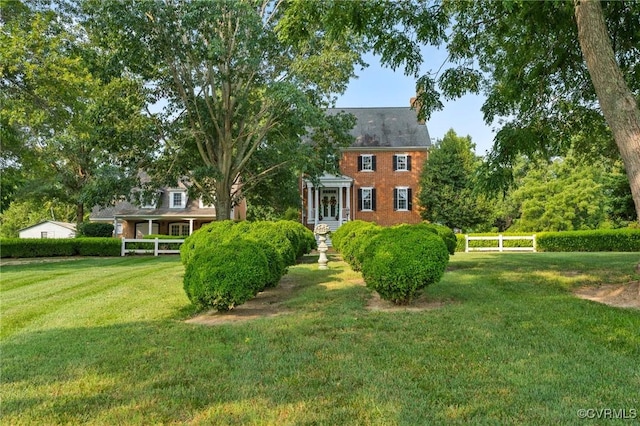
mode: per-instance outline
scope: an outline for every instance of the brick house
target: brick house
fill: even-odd
[[[303,223],[312,229],[319,223],[326,223],[333,231],[348,220],[361,220],[375,222],[380,225],[387,226],[402,223],[419,223],[421,219],[416,200],[421,169],[428,156],[428,150],[431,144],[429,134],[425,124],[417,120],[417,112],[408,107],[388,108],[344,108],[328,110],[331,115],[341,111],[353,114],[358,121],[350,133],[354,138],[353,144],[342,151],[339,167],[340,176],[325,174],[319,180],[317,187],[311,181],[304,179],[302,183],[304,209],[302,216]]]

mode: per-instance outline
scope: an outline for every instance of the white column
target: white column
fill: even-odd
[[[318,224],[319,220],[319,192],[318,188],[314,187],[314,193],[315,209],[314,226]]]
[[[312,215],[313,211],[313,207],[312,192],[311,185],[309,182],[307,185],[307,218],[306,222],[309,223],[311,220]]]
[[[338,208],[339,214],[339,227],[342,223],[343,219],[343,207],[344,209],[343,200],[343,187],[339,185],[338,190],[338,204],[339,210]]]
[[[148,222],[148,235],[150,235],[154,232],[152,232],[153,228],[152,226],[153,222],[153,219],[149,219]]]
[[[193,225],[194,219],[188,219],[189,223],[189,234],[190,236],[193,232]]]
[[[349,212],[349,220],[353,220],[353,213],[351,207],[351,195],[350,190],[351,186],[350,185],[346,187],[347,194],[346,192],[346,200],[347,198],[346,206]]]

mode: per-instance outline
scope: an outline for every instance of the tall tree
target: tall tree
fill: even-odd
[[[637,92],[635,96],[631,91],[617,62],[600,2],[595,0],[575,0],[575,13],[578,31],[578,37],[583,55],[604,116],[611,130],[625,165],[637,213],[640,219],[640,108],[638,107]],[[636,44],[636,54],[640,54],[640,50]],[[640,33],[640,27],[636,27],[636,33]],[[637,56],[635,60],[637,64],[639,60]]]
[[[421,117],[428,118],[431,112],[442,107],[442,98],[457,98],[468,92],[485,94],[487,99],[482,108],[486,122],[499,128],[487,166],[491,174],[490,184],[505,186],[513,180],[508,168],[523,154],[548,158],[568,152],[576,135],[585,135],[584,142],[608,141],[604,144],[580,147],[591,153],[598,150],[600,155],[622,156],[630,183],[638,217],[640,212],[640,156],[638,98],[640,89],[640,1],[616,1],[600,3],[596,0],[530,1],[432,1],[410,0],[397,2],[384,0],[362,2],[330,3],[329,9],[334,28],[350,27],[367,39],[368,46],[381,55],[383,62],[394,68],[404,66],[406,74],[418,76],[424,59],[417,48],[422,44],[445,45],[449,54],[448,63],[440,64],[416,80]],[[303,19],[317,8],[317,2],[309,2]]]
[[[350,141],[347,131],[353,124],[352,118],[343,116],[326,117],[323,110],[332,102],[332,94],[343,91],[360,57],[357,38],[348,35],[337,42],[323,36],[324,30],[316,21],[306,30],[309,37],[293,41],[281,36],[280,27],[291,25],[287,16],[288,1],[224,0],[212,2],[168,1],[110,2],[88,0],[82,3],[89,22],[95,23],[93,30],[104,42],[104,47],[115,54],[131,73],[141,76],[167,103],[165,124],[173,130],[154,176],[175,180],[186,176],[192,184],[192,191],[205,197],[212,192],[218,219],[228,218],[233,205],[272,171],[295,164],[300,171],[313,174],[321,172],[317,159]],[[264,154],[275,161],[270,164],[251,161],[264,150],[278,155]]]
[[[10,133],[20,148],[12,151],[12,156],[3,156],[4,164],[24,170],[37,166],[37,170],[30,170],[23,186],[23,197],[45,200],[56,200],[76,206],[76,222],[83,222],[86,207],[112,202],[120,195],[128,193],[138,172],[140,161],[153,151],[152,122],[143,112],[146,100],[141,82],[105,69],[104,59],[82,26],[72,19],[68,19],[57,9],[34,2],[32,9],[17,1],[7,4],[3,10],[0,37],[0,123],[4,124],[3,134]]]
[[[474,145],[469,137],[459,137],[451,128],[437,145],[429,151],[429,156],[422,169],[420,180],[420,192],[418,198],[422,208],[421,216],[428,221],[442,224],[452,228],[457,228],[466,230],[488,222],[491,211],[489,204],[484,196],[478,194],[474,191],[475,181],[475,172],[481,161],[474,155]]]
[[[513,207],[514,225],[508,229],[512,231],[536,232],[545,231],[562,231],[588,229],[596,229],[606,223],[607,206],[610,200],[604,189],[606,174],[603,167],[581,164],[573,155],[565,158],[559,158],[550,163],[540,162],[535,166],[531,166],[519,182],[517,187],[507,196],[507,203]]]

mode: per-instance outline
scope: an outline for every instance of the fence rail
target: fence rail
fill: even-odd
[[[504,236],[501,234],[497,236],[473,236],[465,235],[465,252],[476,251],[497,251],[501,252],[506,251],[527,251],[536,252],[536,239],[535,235],[527,236]],[[526,247],[505,247],[503,242],[510,240],[532,240],[532,246]],[[498,247],[470,247],[469,241],[494,241],[498,241]]]
[[[121,248],[121,256],[125,256],[127,254],[149,254],[153,253],[155,257],[161,254],[179,254],[180,252],[179,248],[175,249],[161,248],[159,244],[182,244],[185,239],[157,239],[159,238],[151,239],[124,239],[123,237]],[[135,248],[126,248],[127,243],[137,243]],[[148,245],[150,248],[139,248],[141,244]]]

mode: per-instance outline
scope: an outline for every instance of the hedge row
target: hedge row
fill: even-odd
[[[439,281],[444,273],[449,257],[455,246],[453,232],[447,228],[427,224],[409,225],[405,224],[387,228],[383,228],[372,223],[360,221],[353,221],[341,226],[332,237],[333,246],[343,255],[343,259],[355,270],[361,270],[367,286],[378,292],[382,298],[397,304],[406,304],[418,295],[428,285]],[[444,236],[448,241],[448,246],[440,235]]]
[[[221,311],[228,310],[247,301],[265,288],[275,286],[286,272],[288,266],[295,264],[297,258],[316,247],[314,234],[301,224],[293,221],[263,222],[244,222],[222,221],[206,225],[187,238],[181,248],[181,260],[185,266],[184,289],[190,301],[200,309],[212,308]]]
[[[121,240],[113,238],[82,238],[60,239],[17,239],[4,239],[0,240],[0,256],[3,258],[24,258],[47,257],[70,256],[120,256],[121,244]]]
[[[536,245],[537,251],[548,252],[605,252],[609,251],[620,252],[631,252],[640,251],[640,229],[625,228],[625,229],[552,232],[536,233]],[[503,240],[503,247],[530,247],[532,243],[528,240]],[[498,247],[498,240],[474,241],[469,242],[470,247]],[[456,251],[465,252],[465,234],[456,234],[457,242]],[[498,236],[498,233],[484,233],[482,234],[469,234],[469,236]],[[503,233],[504,236],[523,235]]]
[[[550,232],[539,233],[536,237],[538,251],[553,252],[604,252],[608,251],[621,252],[640,252],[640,229],[624,228],[626,229],[582,231]]]

